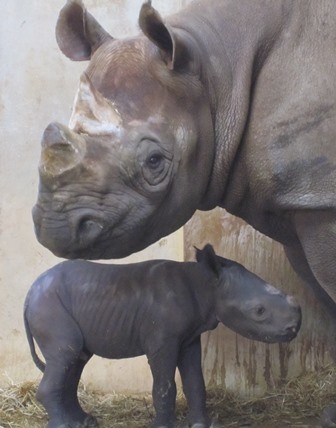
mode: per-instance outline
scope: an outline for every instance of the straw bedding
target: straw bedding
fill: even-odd
[[[330,365],[317,371],[305,373],[280,387],[275,390],[269,391],[259,398],[245,399],[229,391],[218,388],[208,388],[208,408],[218,427],[263,427],[268,428],[303,427],[318,427],[318,416],[325,405],[336,400],[336,365]],[[102,394],[87,390],[83,384],[79,389],[79,397],[84,409],[97,417],[101,428],[148,428],[153,415],[153,410],[150,394],[142,395]],[[0,428],[41,428],[45,426],[47,419],[44,409],[35,399],[37,384],[33,382],[26,382],[18,385],[12,384],[0,390]],[[177,415],[181,427],[185,426],[186,405],[183,395],[179,393],[177,403]]]

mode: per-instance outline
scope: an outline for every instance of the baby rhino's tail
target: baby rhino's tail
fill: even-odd
[[[38,356],[36,352],[35,345],[32,333],[31,332],[26,312],[27,312],[27,301],[25,302],[24,313],[24,323],[26,334],[30,349],[31,355],[36,366],[43,372],[44,372],[45,368],[45,364]]]

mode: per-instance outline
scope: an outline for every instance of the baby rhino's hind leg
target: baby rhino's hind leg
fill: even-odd
[[[43,323],[39,322],[39,327],[33,326],[32,331],[35,338],[46,361],[46,365],[42,380],[38,388],[37,394],[37,398],[45,408],[48,414],[49,420],[47,428],[86,428],[98,426],[95,420],[89,415],[83,411],[78,401],[77,390],[81,374],[86,363],[92,355],[88,355],[86,359],[83,359],[83,340],[81,332],[75,321],[71,317],[62,306],[55,305],[46,318],[47,322]]]
[[[98,427],[97,420],[92,416],[84,412],[79,403],[78,398],[78,387],[81,375],[86,364],[88,362],[92,355],[87,353],[81,353],[77,360],[77,362],[70,367],[68,373],[68,379],[66,382],[64,394],[64,402],[66,413],[72,421],[77,422],[76,428],[77,426],[85,428],[93,428]]]

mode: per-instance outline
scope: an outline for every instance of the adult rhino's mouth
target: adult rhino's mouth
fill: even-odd
[[[36,204],[32,211],[33,218],[37,240],[45,247],[58,257],[73,259],[79,258],[96,260],[101,259],[123,258],[128,256],[133,253],[141,250],[150,244],[146,235],[144,226],[132,230],[132,240],[125,229],[125,218],[121,216],[113,225],[113,229],[110,225],[107,226],[103,217],[97,216],[97,213],[84,210],[75,218],[65,214],[57,213],[57,220],[49,216],[48,212],[44,211],[39,204]]]
[[[103,234],[104,230],[104,224],[103,219],[92,217],[84,214],[76,220],[76,224],[74,226],[65,215],[61,215],[56,221],[48,216],[48,215],[37,203],[33,208],[32,213],[35,229],[35,233],[38,240],[42,245],[50,250],[54,254],[59,257],[67,258],[71,259],[76,258],[89,258],[96,259],[100,258],[104,251],[101,247],[97,247],[95,244]]]

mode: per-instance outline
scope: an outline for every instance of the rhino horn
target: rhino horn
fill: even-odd
[[[71,117],[69,123],[69,127],[75,131],[94,135],[105,135],[116,131],[119,127],[121,123],[121,118],[113,102],[107,99],[97,90],[94,87],[86,73],[83,73],[80,79],[80,85],[75,100]]]
[[[66,171],[70,170],[80,163],[84,156],[86,151],[86,145],[84,139],[59,123],[51,123],[45,130],[41,141],[42,150],[39,168],[40,176],[46,179],[58,177]]]
[[[106,41],[114,38],[102,27],[90,13],[88,13],[81,0],[68,0],[65,6],[61,9],[56,26],[56,39],[59,47],[64,54],[73,61],[78,61],[89,60],[94,52]]]

